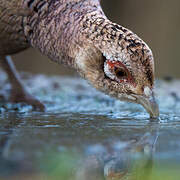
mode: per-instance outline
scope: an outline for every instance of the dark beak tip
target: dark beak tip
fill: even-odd
[[[150,113],[150,119],[158,119],[159,117],[159,110],[158,112]]]

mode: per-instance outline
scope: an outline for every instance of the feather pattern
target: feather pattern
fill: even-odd
[[[142,101],[134,100],[133,95],[144,96],[154,94],[149,92],[153,90],[154,84],[154,62],[153,55],[150,48],[148,46],[141,38],[127,28],[112,22],[106,17],[101,7],[99,0],[0,0],[0,56],[10,55],[18,52],[31,46],[39,50],[43,54],[47,56],[53,61],[73,67],[97,89],[122,100],[132,101],[138,103]],[[123,66],[127,73],[122,72],[118,74],[112,74],[107,62],[112,62],[116,64],[122,64],[121,69]],[[123,79],[126,74],[129,78]],[[118,68],[116,71],[121,72]],[[123,75],[123,77],[118,76]]]

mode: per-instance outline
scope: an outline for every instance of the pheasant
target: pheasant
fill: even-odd
[[[95,88],[103,92],[120,100],[141,104],[147,111],[151,117],[158,117],[159,113],[158,106],[155,99],[153,90],[154,88],[154,61],[152,52],[146,43],[130,30],[122,26],[112,22],[105,16],[100,4],[100,0],[0,0],[0,55],[2,68],[6,71],[12,86],[11,96],[11,100],[15,102],[25,102],[42,110],[44,109],[44,105],[28,93],[20,79],[12,62],[10,55],[17,53],[31,46],[58,63],[66,65],[77,70],[83,78],[87,79]]]

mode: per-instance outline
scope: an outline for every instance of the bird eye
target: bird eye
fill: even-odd
[[[111,79],[116,81],[120,83],[126,82],[130,81],[128,82],[132,81],[132,77],[130,73],[124,64],[123,64],[119,61],[106,60],[104,65],[104,69],[105,75]]]
[[[120,79],[123,79],[127,77],[127,73],[124,69],[116,67],[115,66],[114,70],[116,77]]]

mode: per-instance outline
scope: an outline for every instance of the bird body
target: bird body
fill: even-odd
[[[20,11],[24,11],[22,10],[24,9],[20,8],[20,1],[10,0],[12,1],[6,0],[0,0],[0,56],[8,55],[9,54],[13,54],[25,49],[28,47],[29,47],[29,45],[24,35],[23,30],[21,25],[22,21],[22,17]],[[18,14],[19,12],[19,16]]]
[[[97,89],[106,93],[119,99],[142,104],[150,114],[152,116],[158,116],[158,108],[153,95],[154,77],[154,61],[152,53],[147,44],[131,31],[117,24],[111,22],[105,15],[100,5],[100,0],[0,0],[0,56],[2,57],[16,53],[31,46],[40,50],[40,52],[56,62],[67,65],[74,68]]]

